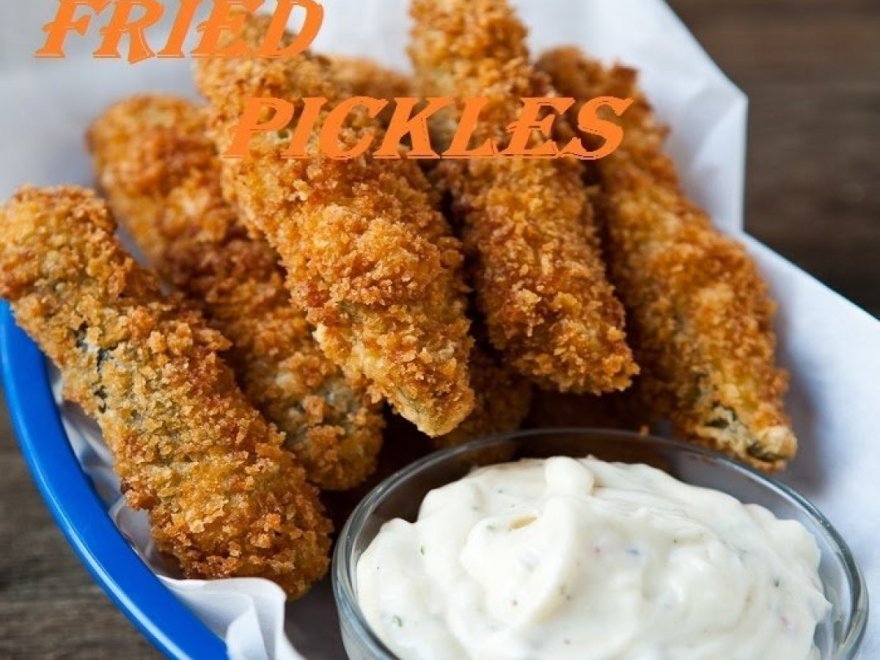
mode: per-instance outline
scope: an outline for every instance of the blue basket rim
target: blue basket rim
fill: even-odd
[[[0,361],[7,405],[14,430],[32,476],[43,498],[68,541],[94,578],[113,601],[154,646],[171,658],[226,658],[226,643],[167,589],[133,549],[111,519],[104,504],[81,467],[70,445],[52,394],[44,357],[37,346],[16,324],[8,304],[0,300]]]

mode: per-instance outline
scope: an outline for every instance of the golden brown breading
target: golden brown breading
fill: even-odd
[[[371,393],[389,401],[395,409],[431,436],[450,432],[472,411],[474,394],[468,383],[467,361],[472,341],[468,334],[461,266],[461,249],[442,216],[431,205],[430,187],[415,161],[377,161],[366,156],[338,162],[320,154],[306,160],[282,159],[279,153],[291,139],[289,133],[257,135],[252,141],[252,159],[223,159],[225,193],[234,199],[246,223],[266,236],[283,260],[295,303],[305,310],[322,350],[352,378],[367,377]],[[230,128],[238,123],[246,98],[272,96],[294,101],[302,97],[339,98],[338,88],[332,84],[327,62],[307,53],[292,59],[204,59],[196,64],[197,85],[212,104],[209,132],[222,153],[229,146]],[[368,133],[382,134],[378,122],[355,110],[342,133],[342,144],[351,145]],[[266,18],[250,18],[242,38],[258,44],[266,27]]]
[[[366,96],[390,100],[396,97],[406,97],[412,95],[412,81],[409,76],[394,70],[383,67],[373,60],[367,58],[351,57],[339,55],[328,55],[328,59],[332,69],[333,80],[338,84],[346,88],[347,92],[353,96]]]
[[[517,370],[549,389],[595,393],[626,388],[637,369],[625,340],[623,310],[607,281],[595,241],[591,207],[578,163],[567,159],[488,158],[444,162],[433,171],[442,186],[451,192],[454,213],[461,220],[464,245],[473,266],[478,308],[485,317],[491,342]],[[522,97],[547,95],[529,65],[524,28],[504,0],[414,0],[412,12],[415,22],[411,51],[419,94],[427,96],[484,97],[488,99],[471,144],[480,145],[489,137],[503,145],[506,141],[506,127],[518,117]],[[461,114],[452,108],[432,123],[439,145],[447,144]]]
[[[604,95],[635,98],[635,103],[619,118],[626,134],[622,146],[612,155],[597,162],[595,169],[602,186],[599,208],[604,221],[610,274],[630,314],[637,355],[645,373],[640,386],[655,414],[670,417],[683,435],[731,454],[763,470],[778,470],[795,454],[797,443],[782,408],[788,376],[774,365],[773,303],[753,262],[739,243],[713,229],[709,218],[683,195],[672,161],[661,151],[666,130],[657,124],[648,103],[636,85],[636,72],[621,66],[606,69],[574,49],[559,49],[541,57],[540,68],[552,76],[559,93],[582,100]]]
[[[431,438],[419,432],[411,423],[396,415],[390,413],[386,434],[386,441],[380,454],[378,468],[368,481],[355,489],[339,493],[327,493],[324,499],[334,522],[338,525],[343,524],[362,498],[386,478],[434,450],[451,447],[476,439],[518,430],[529,412],[533,389],[529,381],[502,364],[498,356],[489,350],[476,346],[471,353],[470,372],[476,398],[474,411],[451,433]],[[482,452],[477,460],[487,463],[509,461],[509,452],[505,449]]]
[[[474,439],[517,430],[528,412],[532,389],[528,381],[503,364],[503,358],[480,341],[472,350],[469,363],[471,382],[475,395],[474,409],[462,423],[450,433],[431,439],[430,445],[437,448],[453,446]],[[334,78],[337,82],[347,85],[351,94],[390,99],[413,95],[413,86],[411,78],[395,71],[387,69],[368,59],[346,57],[333,55],[329,57],[333,67]],[[472,321],[472,333],[483,339],[484,332],[482,326]]]
[[[334,82],[350,96],[368,96],[374,98],[392,100],[397,97],[405,97],[412,96],[412,81],[408,76],[393,70],[383,67],[371,59],[336,55],[326,56],[330,63]],[[386,128],[394,113],[394,105],[389,103],[376,118]]]
[[[381,445],[383,421],[380,406],[370,401],[364,386],[347,382],[338,367],[323,355],[302,312],[292,305],[275,251],[264,241],[249,238],[234,211],[223,199],[220,183],[220,162],[212,142],[206,137],[204,116],[195,104],[172,96],[136,96],[112,106],[94,124],[87,135],[99,182],[108,195],[114,212],[163,277],[204,313],[209,323],[233,343],[224,357],[233,368],[246,395],[286,436],[285,447],[294,452],[306,469],[308,479],[323,489],[342,490],[357,486],[373,472]]]
[[[65,397],[77,403],[97,421],[112,452],[128,505],[148,511],[157,548],[175,557],[188,577],[260,576],[274,580],[292,596],[302,595],[327,569],[330,525],[323,515],[316,490],[305,481],[305,472],[282,446],[282,437],[246,400],[217,354],[229,344],[219,333],[207,327],[196,312],[179,309],[160,293],[156,278],[129,258],[113,236],[116,227],[104,204],[90,192],[74,187],[47,189],[22,188],[0,212],[0,295],[11,301],[17,323],[30,334],[62,371]]]
[[[322,500],[326,505],[330,517],[337,529],[341,529],[358,504],[376,487],[387,478],[428,454],[432,451],[433,439],[420,432],[408,421],[388,410],[384,443],[378,459],[378,467],[368,480],[356,488],[347,491],[335,492],[327,492],[322,495]]]
[[[471,440],[518,430],[529,411],[532,394],[532,387],[530,382],[504,364],[503,358],[489,348],[477,344],[472,351],[470,363],[471,382],[475,393],[475,406],[473,412],[452,432],[432,439],[432,445],[436,448],[443,448],[458,445]]]

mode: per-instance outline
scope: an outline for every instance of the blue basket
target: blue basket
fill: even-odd
[[[8,408],[24,456],[39,490],[69,542],[97,581],[116,604],[155,646],[169,656],[184,658],[227,658],[225,644],[162,584],[132,548],[108,515],[107,509],[78,463],[66,436],[51,390],[44,357],[35,344],[16,326],[8,305],[0,301],[0,358]]]

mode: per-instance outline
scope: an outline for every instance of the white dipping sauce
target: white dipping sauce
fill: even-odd
[[[745,505],[722,492],[687,485],[652,467],[559,457],[490,466],[426,495],[415,524],[397,519],[386,523],[357,563],[357,597],[368,622],[389,648],[403,660],[472,658],[481,660],[608,659],[802,660],[818,656],[813,641],[815,627],[829,609],[817,573],[819,554],[815,541],[800,523],[778,519],[760,505]]]

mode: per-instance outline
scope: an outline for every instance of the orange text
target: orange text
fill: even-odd
[[[127,59],[131,64],[153,57],[184,58],[183,44],[202,0],[179,0],[173,27],[161,48],[156,52],[148,38],[147,30],[163,17],[165,10],[163,0],[60,0],[54,19],[42,27],[47,36],[44,45],[34,54],[39,58],[61,58],[65,56],[64,43],[71,32],[85,36],[95,15],[99,15],[106,21],[100,30],[102,41],[93,56],[99,58],[121,58],[121,42],[127,37],[128,50]],[[195,27],[202,37],[190,54],[194,57],[292,57],[307,49],[316,36],[323,22],[324,10],[317,0],[278,0],[264,42],[257,48],[252,48],[241,39],[220,47],[220,38],[227,32],[238,34],[248,13],[257,12],[265,0],[213,0],[211,11],[207,19]],[[289,20],[297,8],[304,13],[303,23],[292,43],[282,45],[282,38]]]
[[[619,147],[623,138],[623,129],[617,124],[600,116],[600,110],[607,108],[618,118],[631,104],[633,100],[607,96],[595,98],[582,105],[577,116],[577,131],[600,138],[600,146],[590,149],[576,136],[561,144],[552,138],[554,123],[575,104],[574,99],[562,97],[525,98],[518,118],[506,127],[507,138],[502,145],[490,139],[477,146],[470,145],[479,126],[480,112],[487,102],[482,96],[457,100],[451,97],[434,97],[422,100],[410,97],[396,98],[392,101],[362,96],[346,99],[329,108],[327,99],[314,97],[304,98],[296,106],[290,101],[273,97],[252,97],[247,99],[240,120],[233,130],[231,142],[223,157],[250,159],[251,140],[262,133],[285,137],[278,145],[282,157],[294,159],[309,158],[319,154],[309,151],[310,135],[317,130],[317,145],[322,155],[332,159],[347,160],[366,155],[376,158],[395,159],[487,158],[494,157],[541,158],[573,157],[584,160],[596,160],[609,155]],[[393,113],[386,131],[359,135],[356,143],[341,148],[342,134],[349,115],[356,110],[377,117],[389,104],[393,104]],[[441,109],[460,104],[460,120],[450,144],[438,152],[432,143],[429,127],[429,119]],[[296,122],[297,106],[301,114]]]

